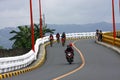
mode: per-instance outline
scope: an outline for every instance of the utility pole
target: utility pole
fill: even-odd
[[[116,35],[116,29],[115,18],[114,5],[114,0],[112,0],[112,15],[113,27],[113,35],[115,41]]]
[[[42,10],[41,6],[42,8],[41,4],[41,0],[39,0],[39,6],[40,18],[40,38],[44,37],[43,36],[42,27]]]
[[[30,0],[30,16],[31,28],[31,37],[32,47],[33,52],[34,50],[34,27],[33,20],[32,7],[32,0]]]

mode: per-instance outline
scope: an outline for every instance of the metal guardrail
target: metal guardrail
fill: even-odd
[[[107,32],[105,33],[104,34],[104,35],[113,36],[113,32]],[[116,36],[120,36],[120,31],[116,31]]]
[[[120,47],[120,38],[115,38],[114,40],[113,36],[113,32],[107,32],[103,34],[103,40],[102,41],[116,46]],[[117,36],[120,35],[120,31],[117,31]]]
[[[0,73],[4,73],[7,72],[12,71],[23,68],[29,65],[35,60],[37,59],[37,55],[39,50],[39,45],[43,44],[48,41],[49,41],[49,36],[45,36],[47,37],[40,38],[36,40],[35,47],[35,52],[31,50],[27,53],[23,55],[19,56],[11,57],[0,58]],[[88,38],[95,38],[95,32],[84,32],[82,33],[67,33],[66,36],[68,39],[77,38],[75,39],[85,38],[83,39]],[[56,39],[55,34],[54,36],[55,41]],[[41,51],[40,54],[42,54]]]

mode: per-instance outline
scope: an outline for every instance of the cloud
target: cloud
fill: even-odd
[[[104,21],[104,20],[106,21],[108,17],[111,17],[111,6],[108,6],[112,4],[111,3],[109,0],[103,1],[105,0],[98,0],[100,1],[94,0],[73,0],[75,1],[69,0],[62,0],[58,1],[54,0],[47,0],[48,2],[46,4],[47,8],[46,9],[47,15],[46,15],[48,19],[48,22],[51,21],[50,23],[54,23],[52,19],[54,19],[55,22],[60,23],[73,23],[71,22],[76,23],[86,23],[98,21]]]
[[[111,0],[41,0],[42,2],[42,13],[44,13],[46,18],[46,22],[48,23],[55,24],[79,24],[94,23],[103,21],[110,22],[112,21],[111,6]],[[29,15],[29,0],[0,0],[0,24],[1,22],[0,26],[14,26],[21,25],[30,24]],[[33,0],[33,10],[34,22],[37,23],[39,22],[39,7],[38,0]],[[118,7],[118,2],[119,1],[115,0],[115,4],[116,20],[118,22],[120,22]]]

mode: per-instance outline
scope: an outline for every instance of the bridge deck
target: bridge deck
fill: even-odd
[[[85,60],[85,66],[80,70],[66,77],[61,79],[62,80],[119,80],[120,78],[120,55],[119,55],[114,51],[105,47],[102,46],[95,43],[94,44],[94,40],[80,40],[75,43],[75,44],[78,49],[83,53]],[[64,53],[64,51],[66,47],[62,47],[61,44],[54,43],[53,47],[48,46],[47,49],[47,59],[44,65],[40,68],[31,72],[26,73],[21,75],[10,78],[4,79],[2,80],[52,80],[52,79],[62,75],[68,72],[77,68],[81,65],[82,61],[77,51],[75,51],[75,59],[73,64],[71,65],[69,65],[66,61]],[[72,41],[67,41],[67,43],[71,42]]]

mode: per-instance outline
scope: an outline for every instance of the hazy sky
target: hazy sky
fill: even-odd
[[[42,13],[46,14],[45,15],[47,25],[48,24],[82,24],[93,23],[106,21],[107,22],[112,22],[112,16],[111,11],[112,13],[111,6],[111,1],[113,0],[41,0],[42,4]],[[29,0],[0,0],[0,28],[7,27],[11,27],[21,25],[30,24],[30,20],[29,14],[30,16],[29,5]],[[33,13],[34,23],[38,23],[39,21],[39,8],[38,1],[40,0],[33,0]],[[120,0],[115,0],[115,8],[116,20],[117,24],[119,22],[120,24],[120,18],[118,6],[118,1]]]

